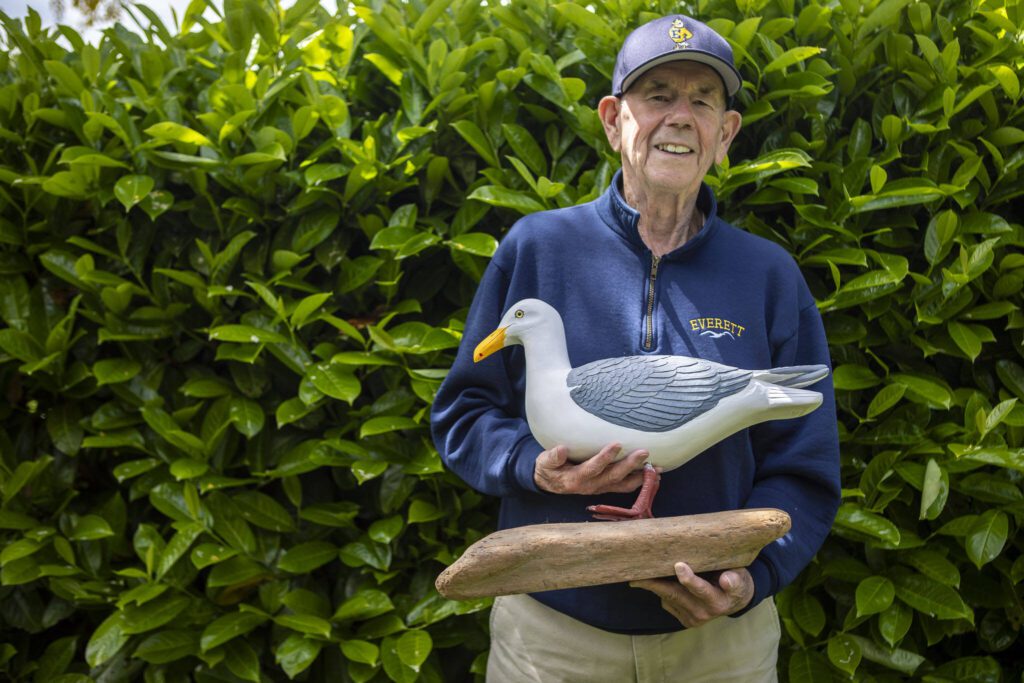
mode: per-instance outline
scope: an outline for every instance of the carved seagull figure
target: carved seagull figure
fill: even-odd
[[[643,448],[650,453],[644,472],[644,483],[632,509],[597,504],[587,508],[599,519],[617,520],[654,517],[650,511],[660,478],[652,465],[667,471],[681,466],[717,442],[742,429],[767,420],[794,418],[808,414],[822,403],[821,393],[801,389],[826,377],[829,371],[826,365],[784,367],[767,370],[740,369],[698,358],[665,355],[631,356],[599,360],[573,369],[570,365],[563,322],[557,310],[539,299],[521,299],[506,312],[497,328],[473,350],[476,363],[504,347],[519,344],[524,347],[526,370],[526,409],[528,425],[537,441],[547,450],[559,444],[568,447],[570,461],[582,462],[598,453],[606,444],[619,443],[622,455]]]

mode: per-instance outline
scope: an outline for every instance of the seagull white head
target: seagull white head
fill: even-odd
[[[478,362],[504,347],[519,344],[524,344],[536,337],[557,331],[562,333],[564,346],[564,330],[560,316],[556,309],[541,300],[531,298],[520,300],[508,309],[502,318],[497,329],[477,345],[474,351],[474,362]]]

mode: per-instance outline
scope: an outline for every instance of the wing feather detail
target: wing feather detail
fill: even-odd
[[[584,410],[608,422],[624,427],[650,432],[663,432],[677,428],[713,408],[722,400],[747,386],[753,373],[700,359],[675,356],[633,356],[596,361],[572,370],[566,378],[571,398]]]

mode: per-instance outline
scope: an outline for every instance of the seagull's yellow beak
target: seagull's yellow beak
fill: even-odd
[[[474,362],[478,362],[497,351],[505,346],[505,335],[506,327],[499,327],[476,346],[473,353]]]

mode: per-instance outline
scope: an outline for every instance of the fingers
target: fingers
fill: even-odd
[[[568,449],[561,445],[542,452],[536,460],[534,479],[539,489],[557,493],[580,494],[618,493],[634,491],[643,483],[642,468],[649,455],[648,451],[641,449],[633,451],[621,459],[616,461],[622,450],[619,444],[613,443],[604,447],[593,457],[578,465],[568,462]]]
[[[753,578],[746,568],[728,570],[722,573],[718,580],[719,585],[726,594],[729,595],[733,603],[739,606],[737,609],[746,606],[752,598],[755,590]]]
[[[718,599],[722,591],[710,583],[694,573],[687,563],[679,562],[674,565],[677,580],[687,591],[702,602],[711,603]]]
[[[620,444],[610,444],[601,450],[597,455],[581,464],[582,471],[586,472],[588,476],[595,478],[604,476],[611,481],[621,481],[633,473],[641,470],[649,455],[648,451],[644,449],[634,450],[620,460],[616,460],[622,450]]]
[[[649,455],[648,451],[641,449],[632,452],[620,460],[613,459],[621,453],[621,447],[617,444],[611,444],[601,451],[598,455],[580,465],[580,475],[590,483],[584,492],[593,494],[614,492],[621,493],[635,491],[642,483],[643,479],[642,468]]]
[[[539,466],[549,469],[556,469],[564,465],[568,458],[568,448],[560,445],[544,451],[538,457],[537,462]]]
[[[541,452],[538,456],[535,464],[534,481],[539,489],[554,493],[565,493],[564,475],[562,474],[568,459],[568,449],[564,446],[559,445]]]
[[[688,628],[694,628],[720,616],[731,614],[746,606],[753,594],[753,581],[748,571],[743,569],[725,571],[712,583],[697,575],[687,563],[679,562],[674,565],[675,579],[653,579],[630,582],[631,586],[652,591],[661,598],[662,607]]]
[[[671,579],[648,579],[630,582],[630,586],[651,591],[661,599],[661,606],[687,628],[693,628],[701,625],[713,617],[706,613],[702,603],[686,590],[678,581]]]
[[[663,599],[673,597],[678,589],[678,584],[668,579],[642,579],[629,582],[630,587],[639,588],[651,591]]]

